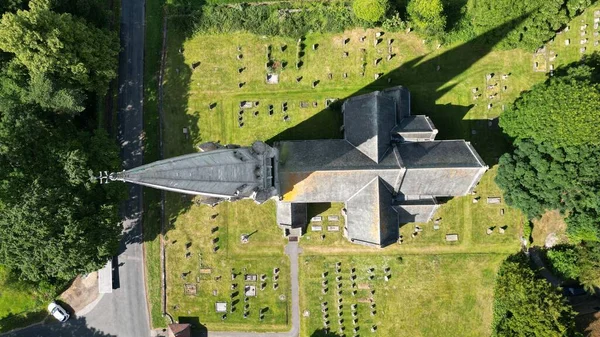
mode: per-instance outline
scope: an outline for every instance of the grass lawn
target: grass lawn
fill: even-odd
[[[0,266],[0,333],[41,320],[48,315],[45,306],[45,302],[31,285],[19,282],[10,278],[9,273],[4,267]]]
[[[327,302],[329,326],[332,332],[340,334],[340,326],[344,327],[346,335],[351,334],[354,327],[358,327],[359,335],[371,335],[370,328],[375,325],[379,336],[396,336],[401,331],[403,336],[489,336],[491,332],[493,286],[497,269],[503,259],[504,255],[484,254],[480,255],[458,254],[454,255],[382,255],[366,257],[358,256],[306,256],[301,259],[301,297],[302,321],[301,336],[310,336],[313,332],[324,328],[323,315],[321,308],[322,302]],[[327,272],[328,292],[322,293],[322,272]],[[357,325],[353,324],[352,307],[356,303]],[[337,276],[341,276],[342,296],[338,295]],[[338,316],[338,298],[342,298],[342,315]],[[336,262],[341,262],[341,274],[336,272]],[[351,280],[351,268],[355,268],[356,280]],[[384,280],[384,275],[391,275],[389,282]],[[374,268],[374,273],[369,272],[369,268]],[[386,274],[385,268],[391,268]],[[340,316],[343,322],[339,324]]]
[[[396,85],[406,86],[412,93],[412,113],[429,115],[439,130],[438,139],[464,138],[472,143],[490,168],[477,187],[475,195],[455,198],[441,206],[434,218],[440,218],[440,230],[433,230],[433,223],[419,224],[425,230],[411,239],[414,223],[401,227],[404,243],[379,250],[348,243],[336,232],[309,232],[300,239],[304,252],[301,272],[302,308],[309,310],[309,316],[303,318],[302,334],[307,335],[323,326],[320,310],[321,273],[326,269],[333,273],[335,260],[342,261],[344,278],[349,276],[349,265],[356,266],[358,278],[377,290],[373,296],[379,312],[372,318],[365,302],[357,304],[361,335],[375,323],[381,335],[391,335],[400,330],[411,336],[476,336],[489,335],[493,284],[496,270],[504,255],[517,251],[525,220],[521,213],[504,204],[486,204],[487,197],[502,196],[494,181],[498,157],[510,148],[495,119],[520,93],[545,80],[549,69],[580,59],[579,28],[582,18],[592,30],[594,6],[574,20],[569,31],[560,35],[539,55],[519,50],[498,51],[471,43],[441,46],[426,44],[414,33],[385,33],[378,44],[373,43],[377,30],[357,29],[340,34],[310,34],[301,41],[280,37],[265,37],[242,33],[186,36],[176,25],[178,18],[169,20],[164,106],[165,158],[193,152],[199,143],[209,141],[247,145],[255,140],[308,139],[339,138],[342,119],[336,108],[326,108],[326,99],[347,97]],[[277,331],[288,329],[289,287],[287,258],[283,253],[284,241],[275,223],[274,203],[257,206],[249,201],[221,204],[214,208],[196,205],[190,198],[168,193],[166,206],[169,223],[167,238],[167,308],[176,320],[200,321],[210,329]],[[146,192],[147,210],[145,223],[149,236],[146,251],[153,324],[161,325],[159,287],[156,192]],[[148,33],[154,44],[147,52],[146,91],[147,137],[156,139],[155,77],[159,36],[156,30],[158,7],[153,9],[153,30]],[[267,274],[267,288],[249,301],[249,318],[243,318],[244,300],[239,294],[231,299],[231,283],[244,287],[240,276],[231,281],[231,268],[237,273]],[[310,205],[310,215],[323,215],[324,229],[330,223],[326,215],[341,215],[342,204]],[[215,301],[239,302],[225,320],[213,310]],[[266,84],[268,61],[277,63],[278,84]],[[272,269],[275,265],[282,268],[278,290],[272,290]],[[378,270],[376,280],[366,280],[365,268],[372,265]],[[385,284],[380,269],[385,266],[392,268],[392,279]],[[242,101],[259,102],[254,108],[239,112]],[[352,331],[350,312],[344,309],[346,332]],[[459,234],[459,242],[447,243],[444,239],[448,233]],[[247,244],[240,244],[240,234],[255,232]],[[185,295],[185,284],[196,285],[196,295]],[[156,156],[156,144],[148,141],[146,152]],[[268,307],[263,321],[259,321],[256,310]],[[586,53],[596,50],[591,40],[586,46]],[[366,298],[367,290],[359,290],[356,298]],[[332,303],[336,300],[332,291],[326,301]],[[332,317],[332,326],[337,329],[337,317]],[[495,230],[489,235],[485,232],[491,226]],[[497,231],[506,225],[504,235]]]

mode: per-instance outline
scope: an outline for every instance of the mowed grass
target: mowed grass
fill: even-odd
[[[43,309],[43,303],[38,298],[38,296],[34,290],[28,285],[19,283],[9,277],[9,271],[4,267],[0,265],[0,320],[11,314],[14,315],[34,310]]]
[[[171,217],[171,228],[166,236],[167,278],[168,289],[167,298],[168,312],[178,321],[194,321],[198,320],[210,330],[273,331],[288,331],[291,318],[289,312],[290,298],[289,260],[283,253],[285,241],[275,222],[275,207],[272,201],[260,206],[249,200],[239,201],[235,204],[223,203],[215,207],[180,204],[190,202],[178,195],[170,194],[168,200],[168,210],[186,208],[187,211]],[[257,295],[244,302],[244,289],[246,285],[256,286]],[[228,311],[223,321],[222,314],[215,311],[215,302],[227,302]],[[258,276],[258,281],[244,282],[244,274],[253,274]],[[196,286],[196,295],[191,295],[185,293],[185,285]],[[241,243],[241,234],[251,234],[248,243]],[[246,303],[248,307],[248,318],[243,317]],[[274,268],[279,268],[279,274],[275,280]],[[264,314],[263,321],[259,318],[261,310]],[[261,275],[266,275],[266,281],[261,281]],[[236,274],[235,280],[230,277],[232,273]],[[261,290],[262,283],[266,288]],[[236,288],[232,289],[234,283]]]
[[[329,327],[333,333],[340,333],[340,327],[344,327],[343,333],[352,335],[355,327],[359,328],[357,334],[370,335],[372,326],[377,326],[377,336],[489,336],[491,332],[493,286],[497,269],[504,255],[477,255],[461,254],[456,255],[444,255],[348,256],[304,256],[301,260],[301,308],[308,311],[308,317],[302,316],[301,336],[310,336],[316,331],[324,328],[323,315],[321,308],[322,302],[327,302]],[[328,290],[326,294],[322,293],[323,272],[327,273]],[[342,294],[338,295],[337,276],[341,276]],[[356,317],[352,316],[353,304],[357,304]],[[341,273],[336,273],[336,265],[341,262]],[[352,280],[351,268],[355,268],[356,279]],[[390,275],[389,282],[384,280],[385,275]],[[354,317],[359,321],[353,325]],[[389,272],[385,273],[385,268],[390,268]],[[373,273],[368,272],[370,268],[374,269]],[[340,317],[344,322],[339,324]],[[337,309],[341,303],[342,309]]]
[[[43,295],[36,290],[32,285],[17,280],[11,277],[9,271],[4,267],[0,265],[0,333],[5,332],[43,320],[48,314],[45,307],[47,303]]]

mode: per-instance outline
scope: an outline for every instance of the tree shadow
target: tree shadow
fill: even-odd
[[[208,336],[208,331],[205,325],[201,324],[198,316],[179,316],[178,319],[178,323],[182,324],[187,323],[191,325],[191,329],[192,335],[194,337],[204,337]]]
[[[87,325],[87,321],[85,317],[72,317],[67,322],[61,323],[50,317],[40,324],[16,331],[0,335],[3,337],[82,337],[117,337],[114,335],[105,333]]]
[[[320,329],[316,330],[309,336],[314,337],[340,337],[343,335],[338,334],[327,329]]]

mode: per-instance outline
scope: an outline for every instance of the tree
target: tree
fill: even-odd
[[[593,293],[596,287],[600,286],[600,242],[588,242],[584,241],[577,247],[578,261],[579,274],[578,278],[580,282],[588,292]]]
[[[552,247],[552,249],[548,250],[546,255],[553,271],[561,278],[575,280],[580,276],[579,261],[578,250],[573,246],[563,245]]]
[[[492,39],[500,38],[507,35],[498,45],[503,48],[510,49],[519,47],[524,49],[533,50],[542,46],[544,42],[552,38],[554,34],[590,4],[590,0],[525,0],[521,1],[507,0],[496,0],[494,1],[475,1],[469,11],[472,18],[472,24],[476,34],[480,35],[496,27],[519,17],[525,16],[525,20],[513,27],[507,27],[506,31],[499,32]]]
[[[121,230],[117,206],[122,198],[122,185],[99,185],[90,181],[87,173],[89,169],[117,168],[119,164],[117,147],[101,129],[93,133],[77,130],[69,116],[42,111],[34,106],[23,104],[16,110],[4,111],[0,118],[0,233],[0,263],[18,272],[22,278],[33,281],[69,280],[76,275],[98,269],[115,253],[118,246]]]
[[[381,21],[384,17],[389,7],[389,4],[387,0],[354,0],[352,5],[354,13],[357,17],[366,21],[373,22],[377,22]]]
[[[499,166],[496,182],[502,189],[507,203],[522,210],[531,218],[539,216],[547,210],[557,209],[570,216],[567,219],[569,233],[573,234],[584,228],[587,238],[598,240],[600,236],[600,224],[598,218],[586,214],[596,214],[600,208],[600,171],[596,168],[600,167],[600,147],[594,146],[576,146],[557,148],[548,143],[538,144],[529,138],[516,143],[513,152],[505,154],[499,159]]]
[[[29,3],[31,8],[28,12],[20,10],[15,13],[5,13],[0,22],[0,50],[14,54],[16,60],[28,69],[31,78],[42,76],[49,78],[56,78],[62,87],[79,87],[85,90],[96,92],[101,95],[105,93],[111,80],[116,77],[116,60],[119,49],[117,35],[91,26],[84,21],[69,14],[59,14],[50,10],[47,2],[40,0],[33,0]]]
[[[518,140],[530,138],[538,142],[547,142],[557,146],[600,145],[600,131],[597,126],[597,122],[600,118],[600,86],[597,81],[600,70],[599,54],[594,54],[579,64],[571,65],[544,83],[535,85],[530,91],[524,93],[515,102],[509,110],[502,114],[500,118],[500,124],[506,134]]]
[[[575,313],[560,292],[543,279],[538,279],[527,263],[527,259],[522,253],[505,260],[499,270],[494,293],[494,305],[493,336],[509,336],[513,337],[526,336],[562,337],[573,336],[574,330],[574,321]]]
[[[2,0],[4,1],[0,1],[0,15],[6,12],[14,12],[20,9],[24,9],[26,7],[27,1],[28,0]]]
[[[410,0],[407,7],[407,12],[411,21],[416,27],[420,31],[428,35],[436,36],[443,33],[446,25],[446,18],[444,14],[443,4],[442,4],[441,0]]]

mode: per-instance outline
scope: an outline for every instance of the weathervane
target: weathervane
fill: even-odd
[[[88,170],[89,178],[90,176],[90,181],[94,182],[94,181],[98,180],[100,184],[106,184],[110,182],[111,181],[123,180],[123,178],[121,174],[121,172],[113,172],[109,173],[108,171],[100,171],[98,176],[94,175],[92,170]],[[123,172],[125,171],[124,169]]]

